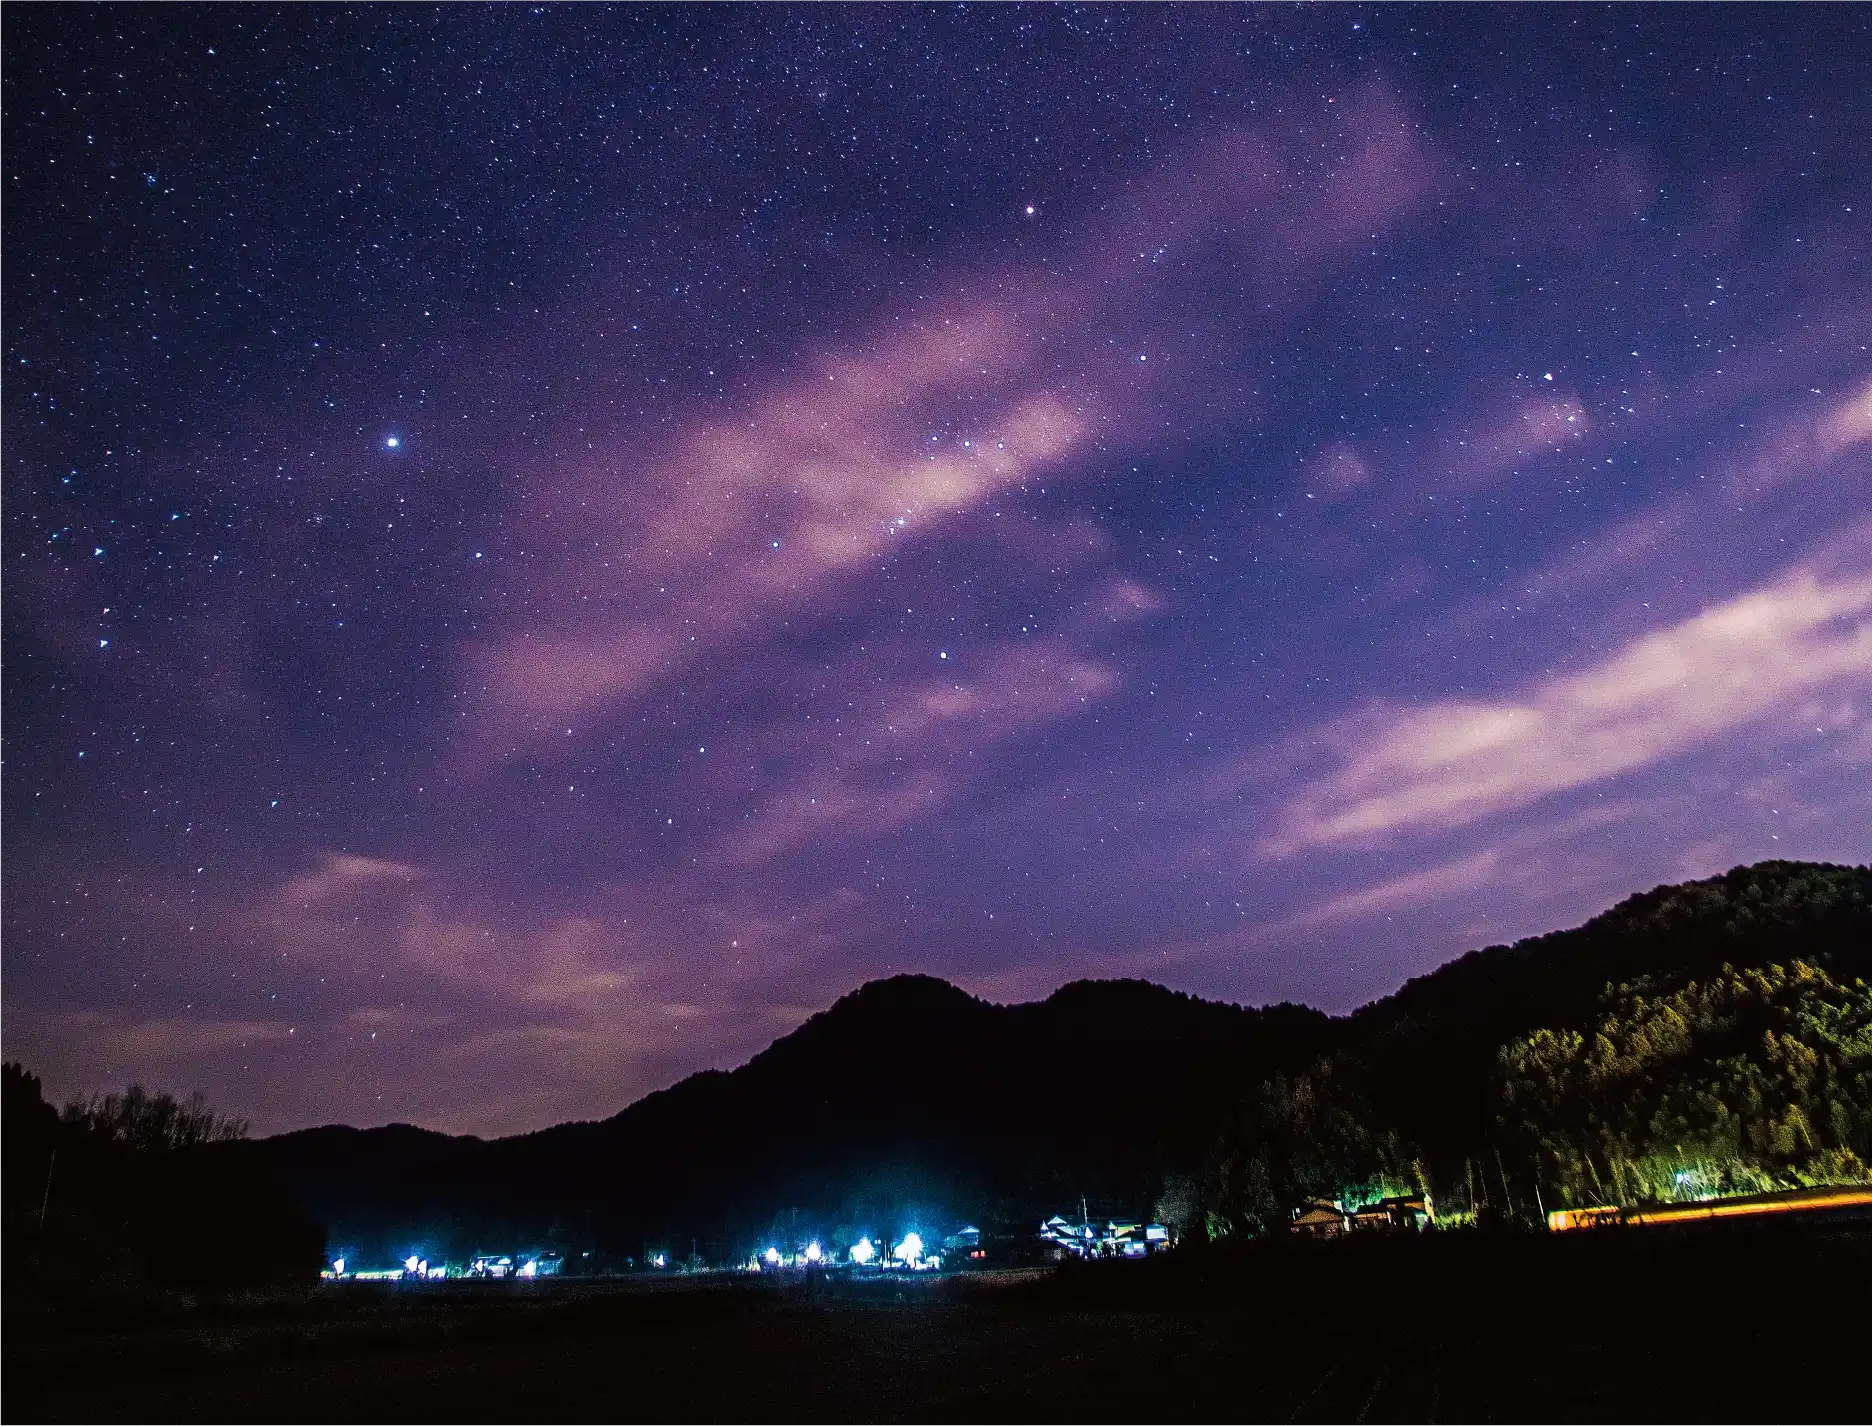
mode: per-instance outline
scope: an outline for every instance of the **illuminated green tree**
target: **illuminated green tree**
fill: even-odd
[[[1599,1022],[1587,1031],[1541,1030],[1504,1047],[1499,1062],[1503,1125],[1537,1157],[1544,1181],[1568,1204],[1666,1199],[1818,1183],[1865,1180],[1872,1153],[1872,992],[1863,981],[1837,984],[1817,965],[1799,962],[1720,973],[1672,989],[1649,980],[1607,989]]]

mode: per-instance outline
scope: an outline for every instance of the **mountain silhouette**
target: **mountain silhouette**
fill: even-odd
[[[1072,982],[1039,1003],[991,1005],[933,976],[903,975],[862,985],[731,1072],[702,1071],[601,1121],[571,1123],[492,1142],[398,1126],[366,1130],[330,1126],[277,1136],[246,1147],[283,1178],[337,1247],[386,1256],[420,1243],[433,1255],[499,1243],[548,1243],[613,1262],[660,1243],[722,1257],[742,1252],[780,1215],[845,1226],[922,1217],[1027,1220],[1084,1199],[1146,1213],[1166,1175],[1199,1164],[1232,1110],[1273,1074],[1298,1074],[1328,1055],[1395,1129],[1433,1154],[1470,1152],[1488,1130],[1491,1072],[1500,1045],[1537,1028],[1586,1025],[1608,984],[1806,958],[1847,979],[1872,975],[1872,868],[1770,861],[1634,896],[1579,927],[1467,954],[1345,1018],[1286,1003],[1260,1009],[1206,1001],[1141,980]]]
[[[994,1006],[934,977],[906,975],[862,985],[732,1072],[699,1072],[603,1121],[571,1123],[493,1142],[400,1126],[363,1130],[332,1126],[276,1136],[251,1146],[294,1186],[308,1212],[330,1225],[332,1242],[391,1252],[401,1242],[591,1239],[610,1255],[638,1252],[644,1241],[736,1243],[780,1211],[799,1208],[860,1221],[919,1207],[932,1216],[1032,1216],[1039,1205],[1090,1200],[1148,1208],[1161,1164],[1199,1157],[1228,1103],[1269,1073],[1308,1061],[1329,1044],[1333,1022],[1320,1011],[1286,1004],[1257,1010],[1210,1002],[1140,981],[1075,983],[1034,1004]]]

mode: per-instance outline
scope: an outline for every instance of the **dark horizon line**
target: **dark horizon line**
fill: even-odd
[[[648,1091],[601,1118],[563,1120],[534,1128],[491,1137],[433,1129],[403,1120],[360,1126],[332,1121],[263,1135],[256,1143],[340,1129],[362,1134],[404,1130],[459,1142],[504,1143],[564,1128],[607,1123],[643,1103],[700,1077],[739,1074],[772,1048],[870,988],[901,981],[933,981],[990,1010],[1008,1010],[1045,1005],[1073,987],[1083,985],[1143,985],[1202,1004],[1252,1012],[1288,1008],[1313,1012],[1341,1024],[1384,1004],[1414,984],[1437,975],[1467,958],[1578,931],[1613,913],[1631,901],[1666,890],[1720,882],[1736,874],[1774,866],[1832,869],[1872,870],[1872,862],[1838,862],[1769,858],[1737,865],[1710,876],[1657,884],[1628,894],[1575,925],[1553,928],[1516,939],[1467,949],[1402,982],[1394,989],[1342,1013],[1335,1013],[1301,1001],[1279,1001],[1254,1005],[1206,997],[1139,976],[1081,977],[1062,982],[1046,995],[1034,999],[1002,1002],[981,997],[943,977],[916,971],[904,971],[863,981],[730,1069],[704,1068],[690,1072],[657,1089]]]

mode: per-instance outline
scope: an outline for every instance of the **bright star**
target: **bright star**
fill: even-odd
[[[394,435],[386,437],[385,444],[388,449],[396,449],[400,447],[400,438]]]

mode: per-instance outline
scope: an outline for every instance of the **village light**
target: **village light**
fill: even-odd
[[[764,1261],[771,1266],[777,1266],[780,1261],[780,1256],[776,1248],[769,1247],[763,1255]]]
[[[924,1246],[919,1234],[912,1230],[892,1252],[895,1258],[906,1263],[913,1264],[922,1256]]]
[[[416,1255],[411,1255],[404,1261],[404,1267],[407,1272],[414,1273],[422,1266],[421,1260]]]
[[[340,1257],[333,1261],[333,1271],[335,1275],[340,1276],[344,1274],[346,1267],[346,1258]]]
[[[821,1261],[823,1254],[819,1243],[815,1241],[808,1245],[805,1251],[805,1256],[808,1262],[816,1264]]]
[[[876,1255],[876,1249],[867,1235],[849,1250],[852,1261],[861,1266],[868,1265]]]

